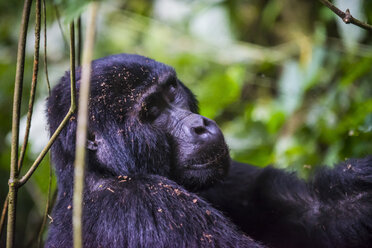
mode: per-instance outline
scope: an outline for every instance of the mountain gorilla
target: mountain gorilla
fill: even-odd
[[[197,103],[192,93],[177,78],[173,68],[141,56],[121,54],[92,61],[92,69],[88,139],[87,143],[88,155],[85,181],[83,223],[83,240],[86,247],[264,247],[240,232],[238,228],[250,236],[272,247],[372,247],[372,159],[350,160],[331,170],[320,170],[313,179],[306,183],[293,175],[270,167],[260,169],[231,161],[222,133],[214,122],[198,114]],[[46,247],[72,247],[72,215],[73,167],[75,147],[76,119],[74,115],[52,147],[52,156],[58,179],[58,198],[52,214],[52,221]],[[69,72],[53,90],[48,102],[48,117],[51,134],[55,131],[70,106]],[[76,74],[78,89],[80,77],[80,68]]]
[[[88,155],[86,169],[83,212],[83,239],[84,247],[252,247],[263,247],[245,235],[223,215],[204,200],[190,192],[207,187],[227,174],[230,161],[228,150],[221,132],[215,122],[197,114],[198,108],[193,94],[177,79],[175,71],[170,67],[147,58],[136,55],[120,54],[93,61],[92,66],[88,139],[87,143]],[[52,157],[58,179],[58,198],[52,214],[52,221],[46,247],[72,247],[72,217],[73,169],[75,148],[76,118],[72,117],[52,147]],[[68,72],[53,90],[48,100],[48,120],[51,134],[55,131],[70,106],[70,77]],[[80,69],[77,70],[76,81],[79,89]]]

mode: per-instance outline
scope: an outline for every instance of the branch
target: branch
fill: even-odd
[[[98,6],[97,2],[92,2],[91,8],[86,31],[84,46],[82,74],[80,87],[79,106],[77,121],[75,162],[74,177],[73,209],[73,240],[74,248],[80,248],[83,246],[82,227],[83,196],[84,180],[84,172],[86,157],[86,143],[88,123],[89,100],[91,65],[94,44],[95,30],[95,22]]]
[[[57,22],[62,36],[64,43],[64,44],[66,47],[68,43],[67,42],[62,26],[60,18],[60,15],[59,10],[57,5],[53,3],[53,4],[55,11]]]
[[[75,113],[76,107],[76,94],[75,71],[75,55],[74,48],[70,48],[70,49],[74,50],[70,52],[72,57],[74,58],[70,58],[71,68],[70,77],[71,77],[70,81],[71,93],[71,104],[70,108],[68,112],[58,127],[53,134],[45,147],[41,152],[30,168],[27,172],[20,180],[15,182],[17,185],[19,187],[25,184],[30,178],[41,162],[59,135],[60,133],[67,124],[72,115]],[[74,34],[71,34],[72,38],[70,39],[74,40]]]
[[[9,188],[8,213],[7,236],[7,241],[6,248],[12,248],[14,245],[14,239],[15,225],[16,211],[17,189],[15,182],[18,172],[17,163],[18,165],[18,151],[19,133],[20,111],[23,83],[24,70],[25,56],[25,51],[28,25],[32,0],[25,0],[23,10],[21,27],[19,40],[18,44],[16,72],[14,90],[13,106],[12,127],[11,161],[10,166]]]
[[[4,202],[1,216],[0,221],[0,238],[2,235],[2,233],[5,222],[5,217],[7,212],[8,206],[8,193],[7,195]]]
[[[49,77],[48,71],[47,60],[47,27],[46,10],[46,5],[45,0],[43,0],[43,11],[44,19],[43,17],[44,23],[44,66],[46,79],[48,91],[48,94],[50,97],[51,91]]]
[[[37,85],[38,76],[39,62],[40,35],[41,19],[40,4],[41,6],[40,0],[36,0],[36,6],[35,10],[36,14],[35,21],[35,38],[34,53],[33,70],[31,87],[30,94],[27,116],[26,128],[23,143],[20,154],[18,164],[18,173],[22,166],[26,151],[28,143],[32,117],[35,98],[35,93]]]
[[[344,12],[342,11],[330,2],[327,0],[319,0],[321,3],[327,7],[337,15],[347,24],[353,24],[367,30],[372,31],[372,26],[357,19],[352,16],[349,9],[345,9],[347,10]]]
[[[81,20],[81,16],[79,16],[77,23],[77,31],[78,35],[77,40],[77,62],[78,66],[81,66],[81,53],[82,37],[82,29]]]
[[[76,84],[75,65],[76,58],[75,53],[75,34],[74,21],[72,21],[70,25],[70,76],[71,88],[76,89]],[[76,94],[73,94],[73,91],[71,91],[71,100],[73,100],[75,106],[76,98]]]
[[[26,183],[30,178],[49,150],[52,145],[59,135],[60,133],[68,122],[71,117],[74,113],[74,110],[76,107],[71,106],[70,109],[61,123],[54,133],[45,147],[41,152],[32,165],[28,171],[19,181],[15,181],[15,182],[19,188],[20,187]],[[75,94],[75,90],[74,89],[74,93],[71,94]]]

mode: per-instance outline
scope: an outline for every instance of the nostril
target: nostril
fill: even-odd
[[[207,129],[204,127],[200,127],[202,126],[198,127],[194,127],[193,129],[196,134],[199,135],[203,134],[207,132]]]

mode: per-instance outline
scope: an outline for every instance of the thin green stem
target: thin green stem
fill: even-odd
[[[71,88],[72,86],[75,90],[76,88],[76,84],[75,65],[75,60],[76,62],[75,53],[75,29],[74,22],[73,20],[70,24],[70,76]],[[74,104],[76,101],[76,97],[73,93],[73,91],[71,91],[71,99],[73,99]]]
[[[73,206],[73,238],[74,248],[81,248],[83,244],[82,222],[83,202],[84,174],[86,151],[86,143],[88,124],[88,113],[90,84],[91,64],[94,44],[95,28],[95,23],[98,5],[96,2],[92,2],[90,12],[85,38],[84,46],[83,61],[82,74],[80,87],[79,106],[77,122],[76,143],[75,168],[74,171],[74,183]]]
[[[9,189],[8,215],[7,234],[7,248],[14,248],[14,242],[16,211],[17,191],[17,187],[15,183],[14,183],[17,178],[18,172],[17,163],[18,165],[18,153],[19,133],[20,111],[22,93],[24,72],[25,52],[28,25],[32,0],[25,0],[23,10],[21,28],[19,40],[18,44],[17,59],[17,64],[15,80],[14,93],[13,105],[12,128],[11,160],[10,168]]]
[[[47,153],[54,142],[57,138],[60,133],[68,122],[71,117],[74,113],[73,109],[77,108],[71,106],[70,109],[63,120],[59,126],[53,134],[47,144],[38,156],[30,168],[24,176],[16,182],[18,186],[19,187],[25,184],[30,178]]]
[[[71,105],[69,110],[65,117],[59,126],[51,137],[47,145],[46,146],[39,155],[25,175],[16,183],[20,186],[21,186],[27,182],[39,165],[60,133],[67,124],[69,120],[74,113],[76,109],[76,93],[75,70],[75,57],[71,58],[70,57],[71,69],[70,78],[71,90]],[[70,48],[74,51],[71,52],[72,56],[75,56],[74,48]],[[71,39],[74,40],[74,33],[71,34]],[[72,32],[74,32],[73,29]]]
[[[44,66],[46,79],[48,91],[48,94],[50,97],[51,91],[49,76],[48,71],[47,52],[47,27],[46,10],[46,4],[45,0],[43,0],[43,4],[44,26]]]
[[[81,16],[79,16],[77,23],[77,65],[80,66],[81,64],[81,56],[82,40],[82,29],[81,20]]]
[[[36,10],[35,27],[35,36],[34,55],[33,70],[31,87],[30,94],[27,116],[26,128],[23,143],[20,154],[18,164],[18,173],[22,166],[26,151],[28,143],[29,136],[33,111],[34,103],[38,77],[39,61],[40,36],[41,18],[41,4],[40,0],[36,0],[36,5],[35,12]]]
[[[68,43],[67,42],[62,26],[60,18],[60,15],[59,10],[57,5],[54,5],[54,6],[56,17],[60,31],[65,45],[67,46]]]
[[[8,207],[8,197],[9,197],[7,193],[3,206],[2,211],[2,212],[0,220],[0,238],[2,235],[2,233],[5,222],[5,219]]]

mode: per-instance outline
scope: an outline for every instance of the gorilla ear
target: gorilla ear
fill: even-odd
[[[98,149],[98,145],[95,138],[95,134],[89,132],[88,135],[88,137],[86,145],[87,149],[94,151],[96,151]]]

